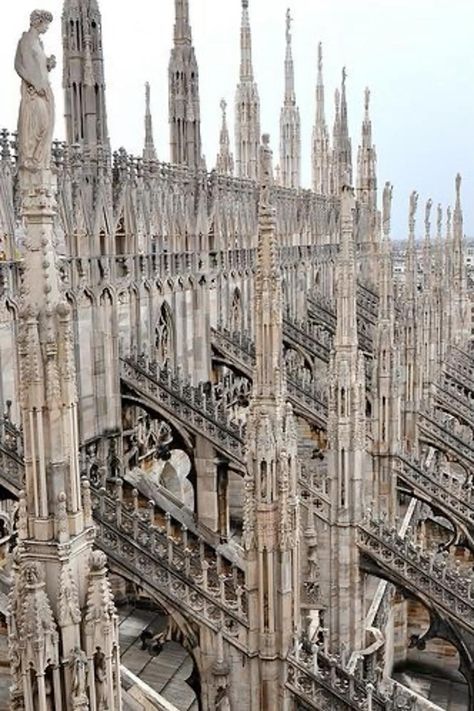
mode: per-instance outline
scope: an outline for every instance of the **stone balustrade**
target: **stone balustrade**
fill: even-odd
[[[461,419],[474,430],[474,397],[469,397],[461,387],[456,383],[445,378],[442,378],[440,383],[436,387],[434,398],[434,403],[435,407],[439,408]]]
[[[419,545],[415,545],[409,536],[402,538],[394,527],[390,528],[383,522],[370,517],[359,529],[358,545],[361,552],[367,559],[375,564],[375,572],[370,565],[368,570],[385,578],[413,594],[471,633],[474,633],[474,580],[449,561],[449,553],[445,552],[423,550]]]
[[[381,711],[389,709],[387,702],[375,689],[375,685],[363,679],[359,668],[355,674],[349,673],[344,667],[343,662],[339,657],[326,654],[315,645],[309,650],[297,643],[295,650],[288,656],[286,685],[303,703],[311,708],[335,711],[345,711],[350,709],[356,711]]]
[[[469,528],[474,528],[474,491],[470,485],[437,466],[426,468],[416,457],[405,454],[394,459],[394,470],[398,478],[410,487],[422,499],[442,510],[446,509],[447,513],[464,523]]]
[[[467,472],[471,471],[474,467],[474,432],[467,425],[466,428],[470,440],[466,440],[466,433],[454,430],[455,424],[454,420],[449,421],[443,414],[421,404],[418,411],[417,424],[421,438],[433,443],[438,446],[441,450],[451,452],[458,461],[465,467]]]
[[[164,369],[159,369],[155,362],[147,362],[146,358],[140,356],[136,359],[121,359],[121,378],[123,383],[134,392],[150,402],[153,407],[166,416],[178,419],[183,426],[194,434],[206,437],[222,454],[241,466],[245,464],[244,430],[229,420],[223,400],[217,401],[212,386],[206,391],[203,385],[195,387],[184,381],[176,374]]]
[[[247,611],[247,598],[243,572],[202,541],[190,535],[185,526],[175,526],[170,514],[166,514],[164,524],[156,520],[154,504],[150,502],[145,508],[139,506],[138,492],[133,492],[132,502],[125,502],[119,481],[115,496],[103,488],[90,490],[96,530],[97,543],[108,556],[110,566],[118,572],[127,573],[156,594],[165,598],[215,631],[221,628],[225,638],[241,649],[246,647],[248,622]]]

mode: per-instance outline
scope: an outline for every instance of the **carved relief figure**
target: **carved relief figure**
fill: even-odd
[[[31,13],[29,30],[23,34],[19,42],[15,59],[15,70],[22,79],[21,100],[18,123],[18,141],[19,167],[29,171],[46,170],[50,168],[51,148],[54,126],[54,99],[49,80],[49,73],[57,64],[54,56],[46,57],[40,35],[46,32],[53,18],[49,11],[36,10]]]

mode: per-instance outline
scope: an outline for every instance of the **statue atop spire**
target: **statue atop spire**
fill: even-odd
[[[56,65],[55,56],[46,57],[40,38],[48,29],[53,17],[49,11],[36,10],[31,13],[29,30],[23,34],[18,44],[15,60],[15,70],[22,80],[21,89],[21,100],[18,123],[18,158],[21,177],[26,169],[29,173],[50,169],[51,157],[51,149],[54,127],[54,98],[49,79],[49,73]]]
[[[425,210],[425,236],[428,240],[429,239],[431,230],[431,211],[433,203],[432,199],[430,197],[426,203]]]

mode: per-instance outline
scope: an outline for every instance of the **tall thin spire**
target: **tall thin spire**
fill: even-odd
[[[252,683],[251,696],[259,701],[259,708],[279,709],[282,696],[282,660],[287,652],[299,619],[299,579],[300,574],[299,531],[300,524],[296,497],[297,479],[296,429],[291,407],[286,401],[282,339],[282,288],[276,236],[275,209],[272,203],[273,183],[272,154],[269,145],[269,137],[264,135],[259,153],[259,189],[258,242],[254,297],[256,361],[252,396],[247,423],[248,443],[247,473],[245,483],[243,538],[247,566],[249,625],[259,633],[255,635],[258,663]]]
[[[370,212],[374,215],[377,205],[376,149],[372,142],[372,126],[369,109],[370,103],[370,90],[366,87],[364,98],[364,119],[362,125],[362,137],[358,152],[358,177],[357,186],[358,198],[361,203],[367,206]]]
[[[252,43],[250,22],[249,13],[249,0],[242,0],[241,42],[240,82],[246,82],[248,81],[253,82],[254,77],[252,59]]]
[[[150,105],[150,86],[149,82],[146,82],[145,87],[146,110],[145,111],[145,142],[143,154],[144,160],[156,160],[157,158],[154,142],[152,117]]]
[[[252,61],[252,46],[249,13],[249,0],[242,0],[242,17],[240,41],[241,49],[241,56],[239,78],[239,82],[237,86],[235,104],[235,145],[236,167],[237,177],[257,180],[258,166],[258,155],[260,140],[260,103],[257,85],[254,80]]]
[[[331,646],[334,650],[342,643],[353,649],[361,648],[364,610],[358,555],[350,558],[340,551],[356,550],[357,527],[363,515],[365,485],[364,481],[365,417],[365,375],[363,354],[358,352],[356,309],[356,268],[354,230],[355,202],[354,190],[351,186],[346,175],[341,187],[341,227],[340,250],[337,263],[337,320],[334,348],[330,361],[330,376],[328,432],[329,436],[328,471],[333,514],[330,523],[331,550],[336,551],[334,563],[334,582],[329,611],[329,625],[331,637]]]
[[[342,71],[342,77],[340,99],[340,116],[336,115],[334,129],[334,145],[333,170],[336,171],[337,177],[335,188],[336,195],[338,194],[346,179],[352,185],[352,151],[351,140],[349,136],[347,100],[346,95],[346,82],[347,74],[345,66]]]
[[[192,169],[200,168],[203,163],[201,148],[200,100],[199,91],[199,72],[193,44],[189,15],[189,0],[175,0],[174,45],[172,49],[169,65],[169,112],[171,163],[186,165]]]
[[[225,175],[233,175],[234,165],[233,156],[230,150],[230,140],[226,116],[227,103],[223,98],[220,103],[220,107],[222,112],[222,121],[219,144],[220,148],[216,162],[216,169],[218,173]]]
[[[323,64],[322,45],[320,41],[318,45],[318,68],[316,94],[316,117],[313,129],[312,144],[312,177],[313,189],[316,193],[325,195],[329,194],[329,137],[325,114],[325,104],[323,74]]]
[[[292,54],[291,17],[289,8],[286,14],[286,46],[285,69],[285,95],[280,117],[280,158],[281,182],[284,187],[295,188],[300,187],[301,157],[301,133],[299,109],[296,105],[294,74],[294,66]]]
[[[66,135],[68,143],[76,143],[87,147],[93,151],[99,146],[109,149],[109,141],[107,121],[101,15],[97,0],[65,0],[63,8],[62,21],[63,52],[64,58],[63,84],[65,105]]]
[[[296,104],[294,70],[294,65],[292,53],[292,43],[291,24],[293,21],[290,9],[288,9],[286,13],[286,45],[285,68],[285,96],[284,103],[288,106]]]

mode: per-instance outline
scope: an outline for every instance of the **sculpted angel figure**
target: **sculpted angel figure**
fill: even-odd
[[[21,99],[18,123],[18,145],[19,167],[28,171],[49,170],[51,161],[51,148],[54,126],[54,98],[49,79],[49,73],[57,64],[54,56],[46,57],[40,36],[46,32],[53,18],[50,12],[42,10],[35,10],[31,13],[29,30],[24,32],[18,44],[15,60],[15,70],[22,80],[21,91]]]

